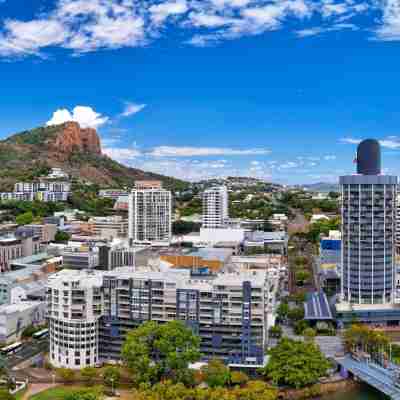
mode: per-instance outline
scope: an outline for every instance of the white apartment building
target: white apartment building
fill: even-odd
[[[14,192],[0,192],[0,200],[5,201],[14,200],[27,201],[40,200],[38,201],[48,202],[67,201],[71,188],[70,182],[62,181],[52,181],[40,180],[42,181],[28,182],[17,182],[14,187]]]
[[[396,251],[398,255],[400,252],[400,193],[397,193],[396,198]]]
[[[209,229],[222,228],[226,226],[229,217],[228,212],[228,192],[226,186],[220,186],[218,187],[213,187],[208,189],[203,192],[202,199],[203,212],[202,217],[202,227]]]
[[[126,238],[128,231],[128,219],[121,216],[111,216],[109,217],[94,217],[90,218],[88,222],[92,226],[93,232],[96,236],[109,239],[116,238]]]
[[[47,176],[48,179],[63,179],[68,180],[69,178],[68,174],[64,172],[61,168],[52,168],[50,172]]]
[[[102,276],[88,271],[64,270],[49,277],[47,293],[47,314],[49,323],[50,341],[50,360],[53,366],[61,368],[79,369],[88,366],[94,366],[98,361],[99,342],[98,333],[99,318],[102,314],[102,297],[101,292]]]
[[[100,361],[120,358],[122,344],[128,331],[149,320],[161,323],[174,320],[181,320],[201,338],[200,349],[205,360],[217,357],[231,364],[244,364],[250,366],[258,366],[262,365],[267,344],[268,318],[272,309],[271,293],[276,292],[276,282],[268,279],[267,271],[257,271],[234,273],[221,273],[212,279],[192,278],[189,271],[172,272],[168,271],[134,270],[129,266],[109,271],[77,271],[65,270],[52,276],[48,284],[48,313],[50,324],[50,349],[51,361],[55,367],[82,368]]]
[[[129,198],[129,239],[137,243],[170,243],[172,236],[172,196],[171,192],[162,188],[161,182],[157,181],[137,181],[134,188],[131,192]]]

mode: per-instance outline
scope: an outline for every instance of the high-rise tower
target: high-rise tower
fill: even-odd
[[[213,187],[208,189],[203,192],[202,199],[203,206],[202,223],[202,227],[205,228],[215,229],[216,228],[224,228],[228,220],[228,192],[226,186],[221,186],[219,187]]]
[[[170,242],[172,235],[172,197],[171,192],[162,188],[161,182],[155,181],[137,181],[134,188],[129,195],[129,238],[134,242]]]
[[[342,176],[339,181],[341,186],[342,206],[342,301],[355,304],[385,304],[392,303],[394,299],[395,251],[396,198],[397,176],[381,175],[381,158],[379,141],[368,139],[360,143],[357,150],[357,175]]]

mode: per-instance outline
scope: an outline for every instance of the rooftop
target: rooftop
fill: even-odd
[[[44,303],[38,301],[24,301],[19,303],[9,304],[0,305],[0,314],[13,314],[18,312],[22,312],[30,309],[33,307],[39,306]]]
[[[322,291],[312,293],[304,304],[305,313],[304,320],[332,320],[333,318],[332,314],[326,294]]]

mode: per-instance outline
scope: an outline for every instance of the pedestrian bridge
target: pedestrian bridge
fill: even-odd
[[[393,400],[400,400],[400,385],[396,387],[395,382],[399,380],[397,379],[394,367],[384,368],[372,362],[358,361],[354,359],[349,355],[335,359],[343,369],[349,371],[354,376],[385,394]]]

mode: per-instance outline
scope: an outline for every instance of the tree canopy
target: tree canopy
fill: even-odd
[[[298,388],[315,383],[318,379],[326,374],[330,364],[320,350],[318,346],[311,342],[296,341],[288,338],[283,338],[276,347],[270,350],[270,359],[264,370],[264,375],[272,380],[273,384],[288,385],[292,387]]]
[[[191,329],[187,328],[182,321],[171,321],[164,324],[158,324],[152,320],[143,324],[139,327],[129,332],[122,348],[122,358],[133,373],[136,382],[155,383],[163,379],[168,378],[174,381],[185,381],[187,378],[189,363],[199,360],[200,356],[199,345],[200,347],[200,338],[193,333]]]
[[[153,386],[139,390],[135,390],[134,395],[135,400],[185,400],[189,399],[194,400],[275,400],[277,397],[277,390],[273,388],[263,381],[251,381],[242,387],[238,386],[234,388],[224,388],[220,387],[214,388],[187,388],[181,383],[174,384],[170,381],[164,381]]]

